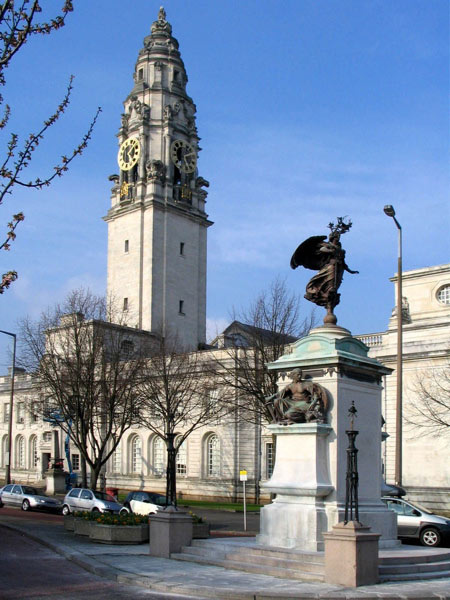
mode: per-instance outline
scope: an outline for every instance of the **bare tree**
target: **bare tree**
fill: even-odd
[[[267,397],[277,392],[277,374],[265,368],[267,364],[273,362],[286,353],[290,344],[300,337],[306,335],[314,324],[314,312],[304,319],[300,317],[300,297],[294,293],[290,293],[284,281],[277,279],[267,289],[259,293],[248,309],[234,312],[234,321],[227,329],[223,338],[218,337],[218,346],[223,348],[223,352],[216,352],[212,365],[212,376],[226,389],[234,389],[239,399],[241,417],[257,422],[266,421],[270,422],[271,417],[267,407]]]
[[[37,177],[30,178],[26,173],[35,152],[49,130],[60,118],[68,107],[72,90],[73,75],[62,101],[56,109],[35,133],[30,133],[22,143],[16,133],[10,133],[0,164],[0,206],[8,194],[12,194],[14,186],[40,190],[50,185],[54,179],[63,175],[74,158],[82,153],[91,137],[100,109],[96,113],[80,143],[67,154],[62,156],[54,166],[50,167],[47,173]],[[20,49],[36,35],[48,35],[64,26],[68,13],[73,11],[72,1],[68,0],[63,1],[61,13],[46,21],[38,21],[38,16],[42,11],[38,0],[22,0],[18,2],[7,0],[0,5],[0,87],[5,85],[5,70],[10,66]],[[24,219],[24,213],[15,213],[7,224],[4,236],[0,236],[0,250],[9,250],[11,244],[16,238],[16,228]],[[0,295],[18,278],[17,271],[11,270],[2,275],[0,279]],[[0,118],[0,131],[6,131],[11,111],[10,105],[4,104],[3,114]],[[0,93],[0,106],[4,103],[3,97]]]
[[[34,373],[36,385],[41,399],[41,414],[44,418],[51,419],[68,435],[89,467],[91,476],[90,484],[95,490],[101,470],[116,448],[125,432],[138,421],[139,409],[139,399],[136,394],[136,383],[155,339],[153,334],[113,323],[113,315],[103,299],[83,290],[77,290],[69,295],[65,302],[44,314],[35,323],[29,319],[22,321],[21,336],[23,341],[22,364]],[[84,472],[83,485],[87,484]]]
[[[413,400],[409,402],[408,409],[404,417],[406,422],[413,428],[415,435],[437,435],[450,433],[450,364],[439,368],[433,368],[428,371],[424,371],[417,376],[412,390],[414,395]]]
[[[147,363],[141,374],[139,388],[139,396],[142,409],[140,422],[162,439],[166,445],[167,453],[166,484],[166,496],[168,504],[176,505],[176,457],[182,444],[194,430],[224,418],[229,411],[228,404],[218,401],[214,393],[214,384],[205,373],[205,363],[208,359],[208,352],[185,352],[179,345],[176,338],[161,337],[157,351]]]

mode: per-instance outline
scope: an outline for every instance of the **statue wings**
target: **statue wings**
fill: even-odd
[[[290,263],[291,268],[294,269],[300,266],[313,270],[320,270],[328,258],[326,255],[319,253],[319,249],[328,236],[314,236],[309,238],[299,245],[292,256]]]

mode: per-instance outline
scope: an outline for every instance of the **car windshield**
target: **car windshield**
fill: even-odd
[[[100,491],[93,491],[95,497],[100,500],[111,502],[116,502],[115,498],[108,494]]]
[[[32,487],[28,486],[22,486],[22,488],[23,494],[32,495],[39,495],[36,489]]]

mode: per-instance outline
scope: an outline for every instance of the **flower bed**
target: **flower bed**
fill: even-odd
[[[110,544],[137,544],[149,541],[149,529],[148,516],[143,516],[134,514],[118,515],[108,513],[88,512],[75,513],[75,533],[82,535],[88,535],[91,540],[95,542]]]

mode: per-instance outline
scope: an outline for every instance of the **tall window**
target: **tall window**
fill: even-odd
[[[123,311],[128,311],[128,297],[124,297],[126,298],[123,298]]]
[[[31,408],[30,415],[32,424],[33,423],[37,423],[39,420],[39,403],[37,402],[33,402]]]
[[[142,444],[141,440],[139,436],[134,436],[132,440],[131,447],[131,473],[141,473],[142,467]]]
[[[179,448],[177,453],[176,462],[176,473],[180,475],[185,475],[187,472],[187,458],[186,441],[184,441]],[[175,442],[176,446],[179,442],[179,437]]]
[[[154,441],[153,439],[152,457],[153,473],[158,476],[163,476],[165,469],[165,465],[166,449],[164,441],[158,436],[155,436]]]
[[[129,252],[129,240],[125,240],[124,245],[124,252],[127,253]]]
[[[268,441],[265,445],[266,465],[266,479],[270,479],[272,475],[274,466],[274,462],[273,443]]]
[[[72,469],[75,471],[79,471],[80,469],[80,455],[76,453],[72,453],[71,456],[72,465]]]
[[[208,437],[207,442],[206,453],[207,465],[207,476],[211,477],[215,477],[220,475],[220,444],[218,436],[213,434]]]
[[[37,435],[36,437],[35,435],[31,437],[30,444],[30,454],[31,468],[36,468],[38,463],[38,454]]]
[[[0,460],[0,464],[2,467],[6,467],[7,462],[8,444],[8,436],[9,435],[5,434],[2,439],[1,455]]]
[[[24,423],[25,408],[23,402],[19,402],[17,405],[17,423],[22,424]]]
[[[16,439],[16,468],[20,468],[21,469],[25,468],[25,439],[22,435],[18,435]]]
[[[3,414],[3,422],[8,424],[9,420],[10,411],[10,407],[9,403],[5,403],[3,409],[4,407]]]
[[[122,456],[120,443],[116,448],[112,456],[111,467],[113,473],[120,473],[121,471],[121,464]]]

